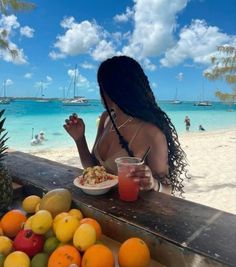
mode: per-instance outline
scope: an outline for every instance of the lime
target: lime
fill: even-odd
[[[47,254],[51,254],[58,246],[60,242],[55,236],[53,237],[51,237],[47,238],[44,244],[44,249],[43,247],[44,252],[49,253]]]
[[[49,259],[49,255],[46,253],[39,253],[37,254],[33,257],[31,261],[31,265],[29,266],[34,267],[47,267],[48,259]]]

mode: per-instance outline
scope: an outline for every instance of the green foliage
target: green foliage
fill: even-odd
[[[25,11],[32,10],[34,7],[35,9],[35,4],[29,2],[25,2],[17,0],[0,0],[0,14],[7,15],[8,15],[15,12],[21,11]],[[14,49],[11,49],[9,45],[8,38],[9,33],[8,32],[6,29],[4,29],[0,31],[0,49],[3,50],[8,50],[11,54],[13,58],[17,57],[18,55],[18,51]]]
[[[218,89],[215,94],[221,101],[226,102],[234,102],[236,98],[236,47],[230,46],[220,46],[216,48],[219,52],[219,55],[211,58],[211,60],[213,67],[211,70],[204,73],[204,76],[210,80],[214,81],[219,79],[223,80],[230,86],[232,90],[232,94],[222,92]]]
[[[4,115],[5,110],[1,110],[0,113],[0,162],[7,153],[6,150],[7,150],[7,146],[5,144],[8,138],[6,138],[7,134],[8,133],[2,133],[6,130],[3,127],[4,123],[6,118],[3,118],[2,120],[3,113]]]
[[[19,11],[24,11],[33,10],[31,9],[35,8],[35,4],[32,3],[19,0],[0,0],[0,12],[4,14],[5,15],[10,15],[8,14],[13,13]]]

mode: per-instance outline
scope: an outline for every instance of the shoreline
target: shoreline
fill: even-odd
[[[236,214],[236,181],[235,177],[236,171],[236,126],[234,128],[202,132],[187,132],[179,135],[179,140],[181,145],[187,156],[188,164],[189,162],[188,169],[191,179],[184,182],[184,199],[212,207],[217,209]],[[64,164],[80,168],[82,167],[77,150],[75,145],[64,148],[43,149],[32,151],[23,151],[26,153],[58,162]]]

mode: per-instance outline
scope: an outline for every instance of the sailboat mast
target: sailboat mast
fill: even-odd
[[[3,95],[5,99],[6,96],[6,80],[4,80],[3,85]]]
[[[76,89],[77,75],[77,65],[75,65],[74,76],[74,99],[76,96],[76,91],[75,93]]]

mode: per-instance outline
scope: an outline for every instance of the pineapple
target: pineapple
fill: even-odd
[[[3,211],[7,209],[11,203],[13,195],[12,179],[3,163],[4,158],[7,154],[6,149],[7,151],[7,147],[5,144],[8,138],[6,138],[7,133],[2,133],[6,130],[2,127],[5,121],[5,117],[3,120],[2,117],[3,115],[5,110],[1,110],[0,113],[0,211]]]

